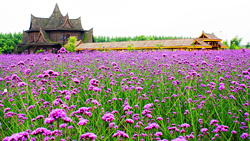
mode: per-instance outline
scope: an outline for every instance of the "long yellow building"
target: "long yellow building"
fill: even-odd
[[[76,51],[85,50],[100,50],[104,48],[110,50],[127,50],[128,46],[132,46],[133,49],[140,50],[148,50],[159,49],[159,44],[161,49],[180,50],[199,50],[203,48],[205,48],[209,50],[218,50],[222,49],[227,48],[227,46],[221,43],[222,39],[220,39],[213,34],[214,33],[210,34],[202,32],[202,33],[198,38],[188,39],[175,39],[157,40],[137,41],[116,42],[111,42],[91,43],[78,43],[77,48],[76,46]]]

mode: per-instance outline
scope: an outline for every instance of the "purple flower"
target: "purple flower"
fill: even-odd
[[[190,125],[186,123],[185,123],[181,125],[182,128],[186,128],[190,127]]]
[[[24,72],[25,75],[29,75],[31,73],[31,69],[25,69]]]
[[[117,137],[118,135],[118,137],[129,138],[128,134],[125,133],[125,132],[117,130],[117,133],[115,133],[111,136],[113,137]]]
[[[36,117],[36,119],[40,119],[44,118],[44,116],[40,115]]]
[[[59,51],[58,49],[58,53],[70,53],[63,47],[61,47]]]
[[[162,132],[156,132],[154,135],[158,137],[158,136],[162,136]]]
[[[44,124],[48,124],[47,123],[51,124],[56,120],[53,118],[45,118],[44,120]]]
[[[157,117],[157,120],[163,120],[163,118],[161,117]]]
[[[72,121],[73,120],[69,117],[63,117],[63,119],[62,117],[63,121],[68,123]]]
[[[232,133],[230,134],[234,134],[238,133],[234,130],[230,132]]]
[[[114,62],[112,62],[111,64],[112,66],[116,66],[118,65]]]
[[[126,123],[134,124],[133,123],[135,122],[131,119],[126,119],[126,121],[125,119]]]
[[[49,113],[49,117],[52,118],[56,119],[57,121],[57,119],[67,117],[66,113],[64,109],[53,109],[55,110],[51,110],[53,111]]]
[[[243,133],[241,136],[242,139],[244,139],[248,137],[249,136],[248,133]]]
[[[177,138],[170,141],[187,141],[184,137],[180,136]]]
[[[209,130],[206,128],[202,128],[201,131],[203,133],[207,132]]]
[[[95,141],[95,140],[97,137],[94,133],[90,133],[88,132],[84,134],[83,133],[80,137],[80,140],[87,139],[89,139]]]
[[[41,128],[38,128],[30,133],[33,135],[42,134],[45,136],[46,136],[50,135],[51,131],[43,127],[39,127]]]
[[[23,61],[19,61],[17,65],[25,65],[25,63]]]
[[[215,123],[219,123],[217,122],[219,121],[214,119],[210,121],[210,125],[213,125]]]
[[[65,128],[67,125],[67,123],[64,123],[60,125],[60,128]]]
[[[21,141],[26,140],[30,138],[29,133],[25,132],[19,132],[21,133],[16,133],[12,134],[9,138],[9,136],[4,138],[3,141],[17,141],[21,140],[23,140]]]
[[[109,124],[109,129],[110,129],[116,124],[113,122]]]
[[[91,79],[89,82],[89,84],[95,86],[99,86],[99,83],[98,85],[99,81],[95,79]]]
[[[144,109],[148,109],[153,106],[153,103],[149,103],[151,104],[146,104],[144,107]]]
[[[74,82],[77,84],[81,83],[79,82],[81,81],[77,78],[74,78],[73,81]]]
[[[148,126],[143,129],[145,130],[149,130],[154,128],[158,129],[159,127],[159,125],[155,123],[153,123]]]
[[[88,122],[88,120],[86,119],[80,118],[80,120],[77,125],[79,126],[79,125],[83,126],[87,124]]]
[[[5,113],[11,109],[9,108],[5,108],[4,110],[4,114]]]
[[[105,113],[107,114],[103,114],[105,115],[101,117],[102,120],[106,122],[112,122],[115,118],[113,114],[111,113]]]
[[[28,85],[24,82],[18,82],[18,87],[21,87],[26,86]]]
[[[143,89],[144,88],[137,86],[139,87],[136,87],[137,92],[138,91],[142,91]]]

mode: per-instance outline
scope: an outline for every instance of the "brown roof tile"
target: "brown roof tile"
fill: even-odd
[[[112,42],[94,43],[84,43],[79,45],[76,49],[76,50],[91,49],[99,49],[100,47],[111,48],[127,48],[127,46],[133,44],[133,45],[135,48],[146,47],[146,48],[150,47],[154,48],[158,48],[156,44],[162,44],[163,46],[162,45],[163,49],[165,47],[181,48],[179,47],[192,47],[195,39],[169,39],[167,40],[155,40],[139,41],[135,41],[117,42]],[[201,42],[201,45],[193,45],[196,47],[206,47],[210,48],[211,46],[205,43],[206,42],[198,41]]]
[[[78,19],[69,19],[68,13],[66,16],[62,16],[62,15],[57,4],[56,5],[52,14],[50,17],[51,18],[38,18],[32,15],[31,16],[31,22],[30,29],[27,31],[37,31],[41,28],[45,30],[59,30],[57,29],[64,30],[79,30],[83,31],[82,24],[81,25],[81,20],[80,16]],[[65,28],[61,26],[64,24],[67,19],[71,20],[70,21],[70,24],[72,24],[73,28]]]

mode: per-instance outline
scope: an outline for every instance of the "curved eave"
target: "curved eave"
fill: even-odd
[[[57,45],[61,45],[58,43],[49,43],[45,42],[47,43],[37,42],[39,43],[29,43],[25,45],[51,45],[49,46]]]
[[[196,39],[195,39],[191,45],[192,45],[196,42],[200,45],[202,44]]]
[[[42,29],[45,31],[78,31],[76,32],[80,31],[78,32],[83,32],[86,30],[78,29],[63,29],[59,28],[61,29]],[[36,29],[32,30],[26,30],[25,32],[29,33],[30,32],[34,32],[41,31],[39,29]]]
[[[203,31],[202,34],[197,38],[201,38],[203,35],[207,38],[209,37],[206,35],[205,34]]]
[[[61,27],[61,28],[65,28],[64,27],[66,24],[68,22],[72,29],[73,27],[68,17],[67,17],[64,23]]]
[[[41,36],[42,38],[46,43],[47,41],[44,36],[41,28],[40,29],[39,34],[35,42],[37,43],[40,38]]]
[[[226,46],[221,46],[221,48],[229,48]]]
[[[201,40],[204,41],[223,41],[220,39],[203,39],[205,40]]]

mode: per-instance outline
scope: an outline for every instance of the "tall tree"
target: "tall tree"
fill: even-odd
[[[240,38],[237,36],[236,36],[231,40],[230,44],[231,42],[230,46],[232,46],[234,44],[236,46],[240,47],[240,44],[242,40],[242,38]]]

